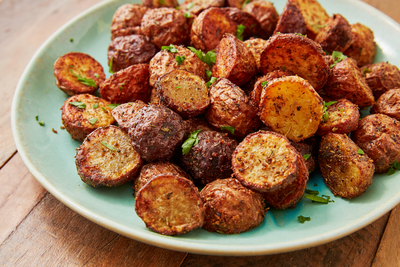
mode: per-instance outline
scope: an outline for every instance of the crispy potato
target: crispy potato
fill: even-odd
[[[358,67],[361,67],[368,64],[372,64],[374,61],[376,53],[376,44],[374,40],[374,35],[371,29],[360,23],[356,23],[351,25],[351,30],[353,37],[353,43],[348,49],[344,51],[344,54],[356,60]]]
[[[208,106],[210,102],[208,94],[208,89],[204,80],[200,77],[194,74],[184,70],[174,70],[160,77],[156,83],[156,86],[161,102],[184,118],[191,118],[203,113]]]
[[[362,108],[368,107],[373,105],[375,100],[371,90],[369,87],[355,61],[350,58],[346,58],[336,64],[331,70],[331,74],[329,80],[324,89],[325,93],[330,97],[334,99],[340,99],[344,98],[348,100]]]
[[[241,25],[245,26],[242,36],[244,40],[248,39],[253,36],[257,36],[260,31],[261,33],[261,26],[257,19],[252,15],[249,13],[242,10],[238,8],[232,7],[225,7],[227,8],[223,8],[223,9],[227,14],[237,25]]]
[[[271,2],[267,1],[260,0],[256,0],[246,4],[243,8],[243,10],[249,13],[255,17],[259,22],[261,26],[262,31],[260,31],[257,35],[262,38],[267,40],[273,33],[276,27],[277,22],[279,18],[279,16],[275,8]]]
[[[140,35],[130,35],[128,36],[116,37],[110,44],[108,48],[108,66],[112,65],[111,70],[115,72],[128,67],[135,64],[148,63],[155,54],[156,52],[156,47],[150,41],[146,36]]]
[[[326,120],[322,120],[318,128],[317,134],[322,136],[330,132],[334,133],[343,134],[347,134],[351,132],[357,128],[360,115],[358,106],[349,101],[345,99],[340,99],[335,103],[327,107],[326,111],[328,115]]]
[[[200,13],[200,14],[194,21],[191,30],[190,38],[192,43],[195,48],[200,49],[204,51],[209,51],[215,49],[219,43],[225,33],[235,34],[237,26],[235,22],[231,20],[227,14],[223,10],[219,8],[212,7]]]
[[[373,64],[367,65],[361,68],[361,71],[365,77],[368,85],[371,89],[376,99],[378,99],[382,94],[391,89],[400,88],[400,72],[397,66],[391,64],[387,62],[381,62]]]
[[[260,67],[260,58],[261,54],[265,47],[267,43],[267,41],[263,39],[259,38],[251,38],[251,39],[244,41],[245,46],[249,48],[253,55],[255,59],[258,73],[262,73],[262,71]]]
[[[204,119],[200,118],[190,118],[192,119],[184,120],[185,135],[184,140],[186,140],[193,131],[200,130],[200,129],[204,131],[211,131],[213,130],[211,125]]]
[[[161,76],[171,71],[178,69],[185,70],[189,72],[193,73],[199,76],[206,81],[206,74],[205,70],[209,69],[208,65],[200,60],[195,54],[188,49],[184,47],[178,46],[174,46],[179,52],[174,53],[163,50],[158,53],[154,56],[150,62],[150,78],[149,82],[151,86],[155,86],[157,80]],[[176,56],[185,57],[184,61],[179,65],[176,60]]]
[[[279,133],[260,131],[248,135],[236,148],[232,156],[232,169],[236,178],[247,187],[262,193],[275,191],[288,185],[297,179],[300,159],[299,155],[295,148],[291,145],[288,139]]]
[[[113,103],[121,103],[132,102],[138,100],[149,102],[150,98],[149,73],[149,64],[136,64],[115,73],[100,85],[99,91],[102,98],[107,100]]]
[[[315,39],[316,42],[320,44],[324,51],[331,53],[334,51],[338,51],[342,52],[349,48],[353,41],[353,37],[350,24],[348,22],[344,17],[339,14],[335,14],[331,17],[330,17],[325,27],[322,27]]]
[[[299,33],[304,35],[307,33],[307,29],[305,21],[303,16],[298,6],[295,2],[289,0],[286,4],[281,15],[280,15],[274,34],[279,33]]]
[[[234,136],[238,138],[244,138],[247,134],[256,130],[259,128],[260,124],[259,118],[257,116],[257,109],[251,105],[249,98],[246,95],[240,88],[225,78],[221,78],[211,87],[210,94],[210,105],[206,112],[206,119],[215,129],[221,131],[221,127],[226,126],[230,126],[234,128]]]
[[[324,8],[315,0],[291,0],[300,10],[303,16],[307,29],[307,36],[313,40],[317,35],[321,29],[323,25],[326,25],[329,19],[328,15]]]
[[[231,34],[225,34],[218,45],[216,49],[216,62],[212,70],[212,76],[219,78],[226,78],[235,84],[239,86],[243,85],[251,79],[251,77],[255,75],[257,70],[256,62],[250,49],[246,47],[244,43]]]
[[[112,103],[89,94],[81,94],[70,97],[66,100],[62,108],[62,115],[61,117],[63,125],[72,138],[82,142],[86,137],[89,134],[97,128],[109,126],[115,122],[115,121],[111,114],[111,109],[108,105]],[[74,106],[81,103],[82,107]]]
[[[71,96],[78,94],[86,94],[84,93],[94,94],[98,87],[106,78],[102,67],[100,63],[90,56],[86,54],[78,52],[70,52],[58,58],[54,64],[54,75],[56,79],[56,85],[64,92],[68,95]]]
[[[359,148],[347,135],[343,134],[328,133],[327,135],[323,136],[320,145],[318,158],[322,176],[325,183],[334,195],[350,199],[362,195],[372,183],[374,171],[374,164],[367,154],[359,153]]]
[[[211,232],[216,232],[226,234],[235,234],[244,232],[259,225],[264,219],[264,208],[265,206],[261,195],[245,187],[236,179],[228,178],[229,179],[217,180],[208,184],[201,190],[200,195],[204,204],[205,210],[205,220],[203,228]]]
[[[324,58],[325,54],[320,46],[312,40],[302,36],[294,34],[278,34],[271,37],[261,56],[260,62],[263,73],[266,74],[275,70],[280,70],[289,71],[309,81],[313,88],[319,92],[327,82],[329,73],[329,67]]]
[[[305,161],[306,166],[309,173],[313,172],[317,167],[318,161],[317,163],[317,158],[318,142],[316,138],[310,138],[300,142],[295,142],[291,141],[291,145],[298,151]]]
[[[153,43],[159,48],[161,49],[162,46],[167,46],[171,44],[178,45],[184,44],[187,42],[189,35],[189,28],[186,19],[180,11],[170,8],[159,8],[157,9],[151,9],[146,12],[142,19],[141,25],[141,29],[144,35],[146,35],[150,40]]]
[[[110,126],[97,129],[87,136],[82,145],[79,146],[75,157],[75,161],[78,173],[84,183],[95,187],[104,186],[118,186],[134,179],[138,174],[143,164],[143,161],[138,153],[136,152],[131,144],[129,136],[116,126]]]
[[[120,36],[125,36],[135,34],[139,35],[142,34],[141,29],[141,21],[143,16],[149,8],[138,4],[126,4],[121,6],[120,6],[114,14],[112,19],[111,28],[111,38],[112,40]]]
[[[126,103],[118,106],[113,109],[111,113],[121,129],[122,130],[127,133],[131,125],[133,117],[135,116],[135,112],[139,110],[139,109],[148,105],[143,102],[139,100],[133,103]]]
[[[371,110],[371,113],[375,113],[384,114],[395,119],[400,121],[400,89],[391,89],[380,96]]]
[[[374,114],[365,117],[360,121],[357,129],[352,134],[352,138],[357,145],[374,161],[375,171],[378,173],[386,172],[395,161],[400,162],[400,122],[390,117],[383,114]]]
[[[204,207],[197,189],[190,180],[173,174],[161,174],[156,176],[152,179],[137,192],[135,203],[135,210],[137,214],[144,222],[149,229],[155,232],[165,235],[176,235],[185,233],[202,226],[204,222]]]
[[[142,0],[142,5],[148,7],[158,9],[156,8],[167,7],[175,7],[179,6],[179,4],[177,0]]]
[[[225,0],[185,0],[180,6],[179,10],[186,14],[190,13],[191,16],[194,15],[198,16],[201,12],[209,8],[214,7],[224,7],[225,5]]]
[[[260,118],[264,123],[275,131],[284,135],[291,141],[299,142],[315,134],[322,118],[323,103],[322,99],[309,83],[305,80],[297,76],[288,76],[272,80],[264,89],[260,99],[259,114]]]

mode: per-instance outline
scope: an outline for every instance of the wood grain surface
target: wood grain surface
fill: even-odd
[[[0,73],[0,90],[2,102],[0,106],[0,141],[2,145],[0,152],[0,180],[2,186],[0,192],[0,266],[361,266],[400,266],[400,206],[368,226],[348,236],[321,246],[283,254],[249,257],[225,257],[200,255],[177,252],[148,245],[127,238],[99,226],[76,213],[57,200],[42,187],[27,170],[16,150],[11,131],[10,118],[11,101],[19,78],[30,59],[42,43],[54,32],[69,20],[91,6],[102,1],[99,0],[0,0]],[[363,0],[367,3],[379,9],[400,23],[400,1],[384,0]]]

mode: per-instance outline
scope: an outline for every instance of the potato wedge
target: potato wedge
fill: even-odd
[[[387,62],[381,62],[373,64],[367,65],[361,68],[361,72],[366,79],[367,84],[371,89],[375,98],[378,99],[382,94],[391,89],[400,88],[400,71],[397,66],[391,64]]]
[[[111,113],[121,129],[122,130],[127,133],[131,125],[133,117],[135,116],[135,112],[139,110],[139,109],[148,105],[143,102],[139,100],[138,101],[131,103],[126,103],[118,106],[113,109]]]
[[[292,141],[298,142],[314,135],[317,130],[323,115],[323,103],[322,99],[309,83],[305,80],[297,76],[288,76],[272,80],[264,90],[262,94],[259,109],[259,114],[260,118],[264,123],[275,131],[285,136]]]
[[[287,1],[282,13],[279,18],[274,34],[279,33],[297,33],[305,35],[307,33],[307,29],[305,21],[303,16],[298,6],[293,1],[289,0],[290,1]]]
[[[379,97],[375,104],[370,111],[371,111],[371,114],[377,113],[382,114],[384,114],[397,120],[400,121],[400,89],[391,89],[386,92]]]
[[[149,8],[138,4],[126,4],[121,6],[120,6],[114,14],[112,19],[111,28],[111,41],[117,37],[121,36],[125,36],[134,34],[141,35],[141,21],[143,16]]]
[[[257,68],[257,73],[262,73],[262,71],[260,65],[260,58],[261,54],[265,47],[267,43],[267,41],[263,39],[259,38],[251,38],[248,40],[244,41],[245,46],[249,48],[253,55],[255,59]]]
[[[243,8],[244,11],[249,13],[255,17],[259,22],[261,26],[262,31],[257,34],[257,36],[267,40],[273,33],[275,29],[279,16],[275,8],[271,2],[267,1],[259,0],[255,0],[245,5]]]
[[[372,64],[374,61],[376,53],[376,44],[374,40],[374,35],[371,29],[360,23],[356,23],[351,25],[351,30],[353,37],[353,43],[348,49],[344,51],[344,54],[356,60],[358,67],[362,68],[361,67],[368,64]]]

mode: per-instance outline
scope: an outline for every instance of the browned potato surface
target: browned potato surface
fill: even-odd
[[[194,74],[184,70],[174,70],[160,77],[156,83],[159,99],[160,97],[161,102],[184,118],[191,118],[203,113],[208,106],[210,102],[208,94],[208,89],[204,80],[200,77]]]
[[[200,14],[194,21],[191,30],[190,38],[193,45],[196,49],[200,49],[204,51],[209,51],[215,49],[225,33],[235,34],[237,27],[235,22],[231,20],[227,14],[223,10],[219,8],[212,7],[200,13]]]
[[[274,31],[279,18],[279,16],[275,8],[271,2],[267,1],[260,0],[256,0],[246,4],[243,8],[243,10],[249,13],[255,17],[259,22],[261,26],[262,31],[261,31],[256,35],[264,39],[268,39],[272,35]]]
[[[131,103],[126,103],[118,106],[113,109],[111,113],[121,129],[127,133],[129,129],[132,122],[132,118],[135,116],[135,112],[139,110],[139,109],[148,105],[143,102],[139,100],[138,101]]]
[[[374,40],[374,35],[371,29],[360,23],[356,23],[351,25],[351,30],[353,37],[353,43],[348,49],[344,51],[344,54],[356,60],[359,67],[361,67],[368,64],[372,64],[374,61],[376,53],[376,44]]]
[[[204,119],[200,118],[192,118],[184,121],[185,131],[185,135],[184,140],[194,131],[198,130],[211,131],[213,130],[211,125]]]
[[[380,96],[371,110],[371,113],[377,113],[384,114],[395,119],[400,121],[400,89],[391,89]]]
[[[120,6],[114,14],[112,19],[111,28],[111,38],[112,40],[120,36],[125,36],[135,34],[141,34],[141,21],[143,16],[149,8],[138,4],[126,4],[121,6]]]
[[[170,7],[177,7],[179,4],[177,0],[142,0],[143,7],[144,6],[152,8]]]
[[[258,129],[260,125],[256,107],[251,105],[250,100],[240,88],[225,78],[221,78],[211,87],[210,94],[210,105],[206,112],[206,119],[215,129],[221,131],[221,127],[226,126],[230,126],[234,128],[234,137],[243,138],[249,133]]]
[[[245,187],[237,180],[229,177],[228,179],[218,180],[208,184],[205,187],[200,193],[205,209],[205,220],[203,228],[211,232],[216,232],[226,234],[235,234],[244,232],[259,225],[264,219],[264,205],[262,197],[259,193],[253,191]]]
[[[331,70],[331,74],[328,82],[324,89],[325,93],[330,97],[334,99],[340,99],[344,98],[359,106],[361,108],[372,106],[374,103],[374,97],[370,88],[366,82],[364,77],[362,77],[362,74],[355,61],[350,58],[346,58],[341,61],[334,66]]]
[[[359,123],[359,127],[352,133],[352,138],[357,145],[374,161],[375,171],[378,173],[386,172],[395,161],[400,162],[400,122],[390,117],[383,114],[375,114],[364,117]]]
[[[189,12],[191,16],[195,15],[198,16],[202,11],[212,7],[222,7],[224,6],[226,1],[224,0],[185,0],[180,6],[179,10],[183,12],[184,13],[189,14]]]
[[[317,135],[324,135],[330,132],[334,133],[343,134],[347,134],[351,132],[357,128],[360,115],[358,106],[349,101],[345,99],[340,99],[335,103],[327,107],[326,111],[328,115],[326,120],[322,120],[318,128]]]
[[[156,47],[150,41],[146,36],[140,35],[130,35],[128,36],[116,37],[110,44],[108,48],[108,64],[113,72],[116,72],[120,70],[128,67],[135,64],[148,63],[155,54],[156,52]]]
[[[107,100],[113,103],[121,103],[132,102],[138,100],[149,102],[150,98],[149,73],[149,64],[137,64],[121,70],[117,72],[111,76],[105,81],[100,85],[99,91],[102,98]]]
[[[190,180],[173,174],[161,174],[156,176],[152,179],[137,192],[135,203],[135,210],[137,214],[144,222],[149,229],[155,232],[165,235],[176,235],[185,233],[202,226],[204,222],[204,207],[197,189]]]
[[[319,95],[307,81],[297,76],[288,76],[272,80],[263,90],[259,107],[259,114],[260,118],[264,123],[275,131],[284,135],[289,139],[296,142],[303,140],[315,134],[322,118],[323,101]]]
[[[252,52],[250,50],[246,45],[232,34],[225,34],[218,45],[216,49],[216,62],[212,70],[212,76],[219,78],[226,78],[235,84],[239,86],[243,85],[250,80],[252,76],[256,75],[257,69],[256,62]]]
[[[253,0],[245,1],[247,0],[227,0],[227,6],[236,8],[241,9],[247,4]]]
[[[170,8],[159,8],[157,9],[151,9],[146,12],[142,19],[141,25],[141,29],[144,35],[146,35],[150,40],[153,43],[159,48],[161,49],[162,46],[167,46],[171,44],[178,45],[185,44],[188,39],[189,35],[189,28],[186,19],[180,11]]]
[[[262,71],[260,67],[260,58],[261,54],[265,47],[267,43],[267,41],[263,39],[259,38],[251,38],[251,39],[244,41],[245,46],[249,48],[253,55],[255,59],[258,73],[262,73]]]
[[[368,85],[371,89],[376,99],[378,99],[382,94],[391,89],[400,88],[400,72],[397,66],[391,64],[387,62],[381,62],[373,64],[367,65],[361,68],[361,71],[365,77]]]
[[[70,52],[58,58],[54,64],[54,75],[56,79],[56,85],[64,92],[69,95],[83,94],[87,93],[92,94],[96,91],[100,83],[105,80],[105,76],[102,65],[90,56],[86,54],[78,52]]]
[[[109,126],[104,128],[99,128],[89,134],[83,143],[77,150],[75,161],[78,173],[83,182],[95,187],[104,186],[118,186],[135,179],[143,164],[143,161],[138,153],[136,152],[131,144],[128,134],[124,132],[116,126]]]
[[[111,109],[108,105],[112,103],[89,94],[81,94],[70,97],[66,100],[62,108],[62,115],[61,117],[63,125],[72,138],[82,142],[86,137],[89,134],[97,128],[108,126],[116,122],[111,114]]]
[[[260,62],[262,71],[265,74],[275,70],[280,70],[289,71],[307,80],[312,85],[315,90],[320,91],[326,83],[328,79],[329,67],[324,58],[325,54],[320,46],[312,40],[302,36],[294,34],[277,34],[270,38],[261,56]]]
[[[335,196],[340,196],[344,198],[353,198],[359,196],[364,193],[371,184],[373,179],[374,169],[374,164],[367,154],[360,153],[359,147],[345,134],[328,133],[327,135],[323,136],[320,145],[318,158],[322,176],[327,186]]]
[[[243,40],[249,39],[250,37],[254,36],[258,36],[259,32],[261,32],[261,26],[257,19],[252,15],[250,13],[246,12],[241,9],[234,7],[225,7],[227,8],[223,8],[223,9],[228,15],[237,25],[241,25],[245,26],[243,33]]]
[[[279,33],[299,33],[304,35],[307,33],[307,29],[305,21],[303,16],[298,6],[294,2],[289,0],[290,1],[287,1],[282,13],[279,18],[274,34]]]
[[[288,139],[281,134],[273,132],[260,131],[248,135],[236,148],[232,156],[232,169],[236,178],[247,187],[263,193],[277,190],[286,186],[295,181],[298,175],[299,163],[299,155],[295,148],[291,145]]]
[[[317,167],[317,158],[318,142],[316,138],[310,138],[300,142],[295,142],[291,141],[292,146],[298,151],[305,161],[306,166],[308,170],[308,173],[313,172]]]

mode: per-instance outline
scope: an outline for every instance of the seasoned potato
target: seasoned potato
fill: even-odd
[[[318,128],[317,135],[325,135],[330,132],[334,133],[343,134],[347,134],[351,132],[357,128],[360,115],[358,106],[349,101],[345,99],[340,99],[335,103],[327,107],[326,113],[329,115],[324,115],[322,120]],[[326,120],[323,119],[326,118]]]
[[[150,103],[153,104],[157,105],[160,104],[160,100],[158,95],[156,87],[152,87],[151,89],[150,98]]]
[[[395,119],[400,121],[400,89],[391,89],[380,96],[371,110],[371,113],[377,113],[384,114]]]
[[[378,99],[382,94],[391,89],[400,88],[400,72],[397,66],[391,64],[387,62],[381,62],[373,64],[367,65],[361,68],[361,71],[365,77],[368,85],[371,89],[376,99]]]
[[[134,179],[138,174],[143,164],[143,161],[138,153],[136,152],[131,144],[129,136],[116,126],[110,126],[97,129],[87,136],[83,143],[77,150],[75,161],[78,173],[83,182],[95,187],[104,186],[118,186]]]
[[[254,0],[247,0],[249,1],[243,0],[227,0],[227,6],[232,7],[239,9],[241,9],[247,4],[252,1]]]
[[[375,114],[364,117],[360,122],[357,129],[352,134],[352,138],[357,145],[374,161],[375,171],[378,173],[386,172],[395,161],[400,162],[400,122],[390,117],[383,114]]]
[[[362,195],[372,183],[374,171],[374,164],[367,154],[360,152],[359,148],[347,135],[343,134],[328,133],[327,135],[323,136],[320,145],[318,158],[322,176],[327,186],[335,196],[340,196],[343,198],[353,198]]]
[[[191,118],[203,113],[208,106],[210,101],[206,84],[202,78],[192,73],[182,70],[174,70],[160,77],[156,83],[157,92],[161,102],[184,118]]]
[[[271,2],[267,1],[260,0],[256,0],[246,4],[243,8],[243,10],[249,13],[255,17],[259,22],[261,26],[262,31],[257,34],[258,36],[264,39],[268,39],[273,33],[276,27],[277,22],[279,18],[279,16],[275,8]]]
[[[309,83],[305,80],[297,76],[288,76],[272,80],[264,89],[260,99],[259,112],[260,118],[264,123],[275,131],[284,135],[289,139],[296,142],[303,140],[315,134],[322,118],[323,103],[322,99]]]
[[[295,2],[288,0],[290,1],[287,1],[282,13],[279,18],[274,34],[279,33],[297,33],[305,35],[307,33],[307,29],[305,21],[303,16],[298,6]]]
[[[316,138],[310,138],[300,142],[295,142],[291,141],[291,145],[297,150],[304,159],[307,168],[309,173],[313,172],[317,167],[317,158],[318,142]]]
[[[198,130],[208,131],[212,131],[213,130],[211,125],[205,120],[201,118],[190,118],[192,119],[185,120],[184,123],[185,131],[185,135],[184,140],[187,139],[192,132]]]
[[[260,24],[256,18],[252,15],[250,13],[246,12],[241,9],[234,7],[225,7],[227,8],[223,8],[223,9],[232,20],[239,26],[239,25],[243,25],[245,27],[243,33],[242,37],[243,37],[242,41],[248,39],[253,36],[257,36],[262,29],[261,28]]]
[[[212,7],[224,7],[225,5],[225,0],[186,0],[180,5],[180,9],[183,13],[190,14],[192,17],[194,13],[194,15],[198,16],[202,11]]]
[[[212,7],[200,13],[200,14],[194,21],[191,30],[190,38],[192,43],[195,48],[200,49],[204,51],[209,51],[215,49],[225,33],[235,34],[237,27],[235,22],[231,20],[227,14],[223,10],[219,8]]]
[[[313,88],[319,92],[327,82],[329,73],[329,67],[324,58],[325,54],[319,45],[313,41],[305,37],[294,34],[278,34],[271,37],[261,56],[260,62],[263,73],[266,74],[274,70],[287,70],[309,81]]]
[[[114,14],[112,19],[111,28],[111,38],[112,40],[120,36],[125,36],[135,34],[141,35],[141,21],[143,16],[149,8],[138,4],[126,4],[124,5],[120,6]]]
[[[143,6],[144,6],[157,9],[157,8],[166,7],[177,7],[179,4],[177,0],[142,0],[142,2]]]
[[[374,97],[371,90],[366,82],[364,77],[362,77],[362,74],[355,61],[350,58],[346,58],[336,64],[331,70],[331,74],[328,82],[324,89],[325,93],[330,97],[334,99],[340,99],[344,98],[359,106],[361,108],[372,106],[374,103]]]
[[[212,76],[219,78],[226,78],[235,84],[239,86],[243,85],[250,80],[252,76],[256,75],[257,69],[256,62],[250,49],[246,47],[244,43],[231,34],[225,34],[218,45],[216,49],[216,62],[212,70]]]
[[[316,42],[320,44],[324,51],[331,53],[334,51],[338,51],[342,52],[349,48],[353,41],[353,37],[350,24],[348,22],[344,17],[339,14],[335,14],[331,17],[330,17],[325,27],[322,27],[315,39]]]
[[[127,133],[130,127],[132,122],[132,118],[135,116],[135,112],[139,110],[139,109],[148,105],[143,102],[139,100],[133,103],[126,103],[118,106],[113,109],[111,113],[121,129],[122,130]]]
[[[156,52],[156,47],[150,41],[146,36],[140,35],[130,35],[128,36],[116,37],[110,44],[108,48],[108,64],[113,72],[116,72],[120,70],[128,67],[135,64],[148,63],[155,54]]]
[[[178,45],[185,44],[188,39],[189,33],[189,28],[186,19],[180,11],[170,8],[159,8],[157,9],[151,9],[146,12],[142,19],[141,25],[141,29],[144,35],[146,35],[150,40],[153,43],[159,48],[161,49],[162,46],[167,46],[171,44]]]
[[[135,203],[135,210],[137,214],[144,222],[149,229],[155,232],[165,235],[176,235],[185,233],[202,226],[204,222],[204,208],[197,189],[190,180],[173,174],[161,174],[156,176],[152,179],[137,192]]]
[[[111,114],[111,109],[108,105],[112,103],[89,94],[81,94],[70,97],[66,100],[62,108],[62,115],[61,117],[63,125],[72,138],[82,142],[85,139],[87,135],[97,128],[108,126],[116,122]]]
[[[353,43],[348,49],[344,51],[344,54],[356,60],[359,67],[361,67],[368,64],[372,64],[374,61],[376,53],[376,44],[374,40],[374,35],[371,29],[360,23],[356,23],[351,25],[351,30],[353,37]]]
[[[251,38],[251,39],[244,41],[245,46],[249,48],[253,55],[255,59],[258,73],[262,73],[262,71],[260,67],[260,58],[261,54],[265,47],[267,43],[267,41],[263,39],[259,38]]]
[[[252,91],[253,91],[256,81],[263,76],[256,74],[245,84],[240,87],[245,93],[249,98],[250,96]],[[258,106],[257,107],[258,109]]]
[[[215,129],[220,131],[222,126],[230,126],[234,128],[234,132],[233,136],[240,138],[244,138],[247,134],[256,130],[259,128],[260,124],[259,118],[257,116],[257,109],[251,105],[250,100],[240,88],[225,78],[221,78],[211,87],[210,94],[210,105],[206,112],[206,119]]]
[[[203,228],[211,232],[216,232],[226,234],[235,234],[244,232],[259,225],[264,219],[264,208],[265,206],[261,195],[245,187],[236,179],[228,178],[229,179],[217,180],[208,184],[204,188],[200,193],[205,209],[205,220]]]
[[[300,159],[299,154],[286,137],[278,133],[272,132],[259,131],[248,135],[236,148],[232,156],[232,169],[236,178],[247,187],[263,193],[275,191],[288,185],[297,179]]]
[[[121,103],[132,102],[138,100],[149,102],[150,98],[149,73],[149,64],[136,64],[124,69],[117,72],[111,76],[105,81],[101,84],[99,90],[101,97],[113,103]]]
[[[163,50],[158,53],[154,56],[150,62],[150,80],[149,82],[151,86],[155,86],[157,80],[161,76],[167,73],[176,69],[181,69],[195,74],[206,80],[205,70],[208,69],[208,65],[200,60],[193,52],[188,49],[184,47],[179,46],[175,46],[178,52],[168,52],[167,50]],[[185,58],[179,66],[175,58],[178,57]]]
[[[64,92],[68,95],[85,94],[85,93],[94,94],[100,83],[105,80],[105,76],[102,65],[90,56],[86,54],[78,52],[70,52],[58,58],[54,64],[54,75],[56,79],[56,85]]]

